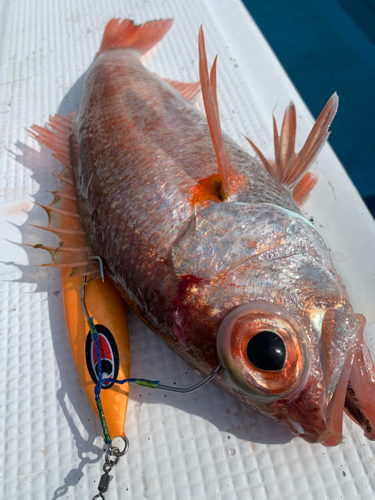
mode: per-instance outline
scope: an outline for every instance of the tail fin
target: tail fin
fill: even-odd
[[[122,48],[129,48],[134,49],[144,54],[159,42],[167,33],[174,23],[173,19],[151,21],[141,25],[135,25],[133,21],[127,20],[112,19],[107,25],[103,37],[102,43],[98,55],[107,50]]]

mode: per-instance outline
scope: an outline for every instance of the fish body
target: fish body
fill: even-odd
[[[194,279],[214,281],[216,274],[237,263],[229,254],[225,263],[219,254],[205,263],[186,247],[192,226],[215,214],[223,221],[228,220],[229,225],[217,228],[218,233],[233,228],[230,238],[238,240],[238,248],[242,248],[247,236],[241,236],[241,213],[245,214],[248,205],[273,204],[300,213],[288,191],[268,176],[255,160],[226,137],[226,143],[232,160],[247,179],[242,190],[223,204],[208,200],[195,206],[191,200],[198,181],[217,172],[217,163],[206,119],[193,105],[168,85],[146,70],[132,52],[124,50],[104,53],[97,59],[87,79],[81,107],[73,126],[72,164],[74,168],[79,211],[81,220],[93,252],[102,255],[113,279],[126,292],[152,328],[172,338],[171,328],[178,332],[178,320],[173,320],[174,302],[184,301],[183,293],[193,285]],[[208,236],[203,227],[200,231],[201,245],[219,245],[218,234],[211,230]],[[278,211],[277,207],[265,206],[266,211]],[[242,250],[238,254],[237,259],[243,257]]]
[[[117,23],[104,37],[101,50],[87,76],[80,108],[72,122],[69,137],[69,156],[79,217],[93,255],[101,255],[108,274],[124,298],[142,320],[191,366],[202,375],[209,375],[220,362],[222,368],[215,382],[246,405],[277,420],[308,441],[333,445],[340,442],[344,404],[352,405],[351,417],[365,429],[367,437],[374,438],[371,411],[363,411],[367,392],[373,385],[373,366],[363,341],[364,317],[353,312],[345,286],[335,269],[324,241],[309,221],[304,218],[291,194],[299,179],[282,183],[282,175],[273,175],[272,165],[265,165],[242,150],[227,136],[217,131],[217,99],[204,79],[204,67],[201,63],[201,79],[208,120],[177,90],[146,69],[140,61],[141,48],[135,44],[115,43],[121,24]],[[272,352],[267,362],[258,342],[265,342]],[[287,129],[286,124],[279,138],[282,153]],[[230,173],[226,185],[222,165],[226,162]],[[359,372],[365,372],[362,392]],[[290,110],[290,123],[293,130],[293,114]]]

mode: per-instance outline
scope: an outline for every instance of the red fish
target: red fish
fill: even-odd
[[[353,311],[346,289],[332,263],[327,247],[316,230],[303,216],[295,202],[301,203],[315,185],[316,179],[307,171],[329,136],[328,129],[337,110],[338,99],[334,94],[324,108],[301,151],[295,154],[296,114],[293,102],[287,107],[280,134],[274,121],[275,161],[269,162],[252,142],[259,159],[242,150],[221,131],[216,90],[216,58],[209,75],[202,29],[199,35],[200,79],[206,115],[202,115],[190,101],[199,89],[199,84],[164,81],[143,67],[140,57],[162,39],[172,24],[171,20],[153,21],[137,27],[132,21],[111,20],[107,25],[100,50],[87,76],[80,108],[74,116],[52,118],[50,125],[54,130],[33,126],[34,137],[51,148],[66,167],[61,177],[62,187],[49,207],[50,229],[60,236],[60,246],[51,250],[55,265],[75,267],[77,274],[92,272],[88,259],[90,254],[101,256],[107,273],[124,298],[143,321],[195,370],[205,376],[221,365],[216,383],[246,405],[273,418],[307,441],[335,445],[341,441],[344,409],[371,440],[375,438],[374,364],[363,338],[365,318]],[[62,195],[72,205],[67,212],[58,207]]]

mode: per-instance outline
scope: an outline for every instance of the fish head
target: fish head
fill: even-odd
[[[300,214],[268,204],[224,203],[207,202],[196,206],[189,225],[173,246],[172,260],[174,274],[179,277],[178,298],[174,315],[178,327],[174,330],[180,344],[187,345],[188,352],[195,346],[192,358],[195,367],[205,373],[201,366],[213,367],[216,352],[207,351],[208,345],[215,351],[211,339],[216,337],[216,351],[223,369],[216,382],[243,403],[261,413],[274,418],[307,441],[335,445],[342,440],[343,409],[362,427],[369,438],[375,439],[375,371],[371,357],[363,339],[365,320],[362,315],[354,313],[344,284],[333,265],[328,248],[310,222]],[[202,331],[213,332],[205,336]]]
[[[319,442],[328,446],[339,444],[342,439],[342,425],[344,408],[356,422],[364,428],[366,436],[374,440],[375,407],[374,402],[375,372],[371,357],[363,341],[365,317],[340,308],[331,307],[323,311],[311,310],[310,319],[296,317],[279,305],[264,301],[255,301],[235,308],[225,317],[220,326],[217,337],[217,350],[227,383],[241,400],[258,411],[274,418],[288,427],[291,431],[309,442]],[[351,395],[352,412],[347,406]]]

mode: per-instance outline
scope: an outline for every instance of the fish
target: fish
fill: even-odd
[[[354,311],[344,284],[333,265],[328,248],[312,223],[304,217],[299,207],[312,191],[318,179],[308,171],[329,136],[329,128],[339,106],[336,93],[331,97],[318,118],[301,150],[295,153],[296,111],[293,101],[287,106],[280,132],[274,118],[273,123],[275,157],[271,162],[249,138],[255,156],[245,151],[221,130],[216,80],[217,56],[209,73],[203,29],[199,33],[199,82],[185,83],[162,79],[145,68],[140,58],[162,40],[172,26],[173,20],[159,20],[137,25],[133,21],[113,19],[107,24],[98,54],[88,72],[79,109],[68,116],[54,115],[46,127],[34,125],[30,131],[37,140],[52,149],[64,167],[53,203],[46,207],[50,224],[45,228],[59,236],[58,247],[37,246],[49,251],[53,260],[47,265],[73,268],[73,274],[96,276],[98,271],[90,256],[101,256],[105,271],[128,304],[143,322],[198,373],[205,377],[221,366],[214,383],[250,408],[277,421],[308,442],[334,446],[341,442],[344,410],[372,441],[375,437],[375,366],[364,338],[365,316]],[[201,113],[194,104],[194,98],[201,89],[206,114]]]

